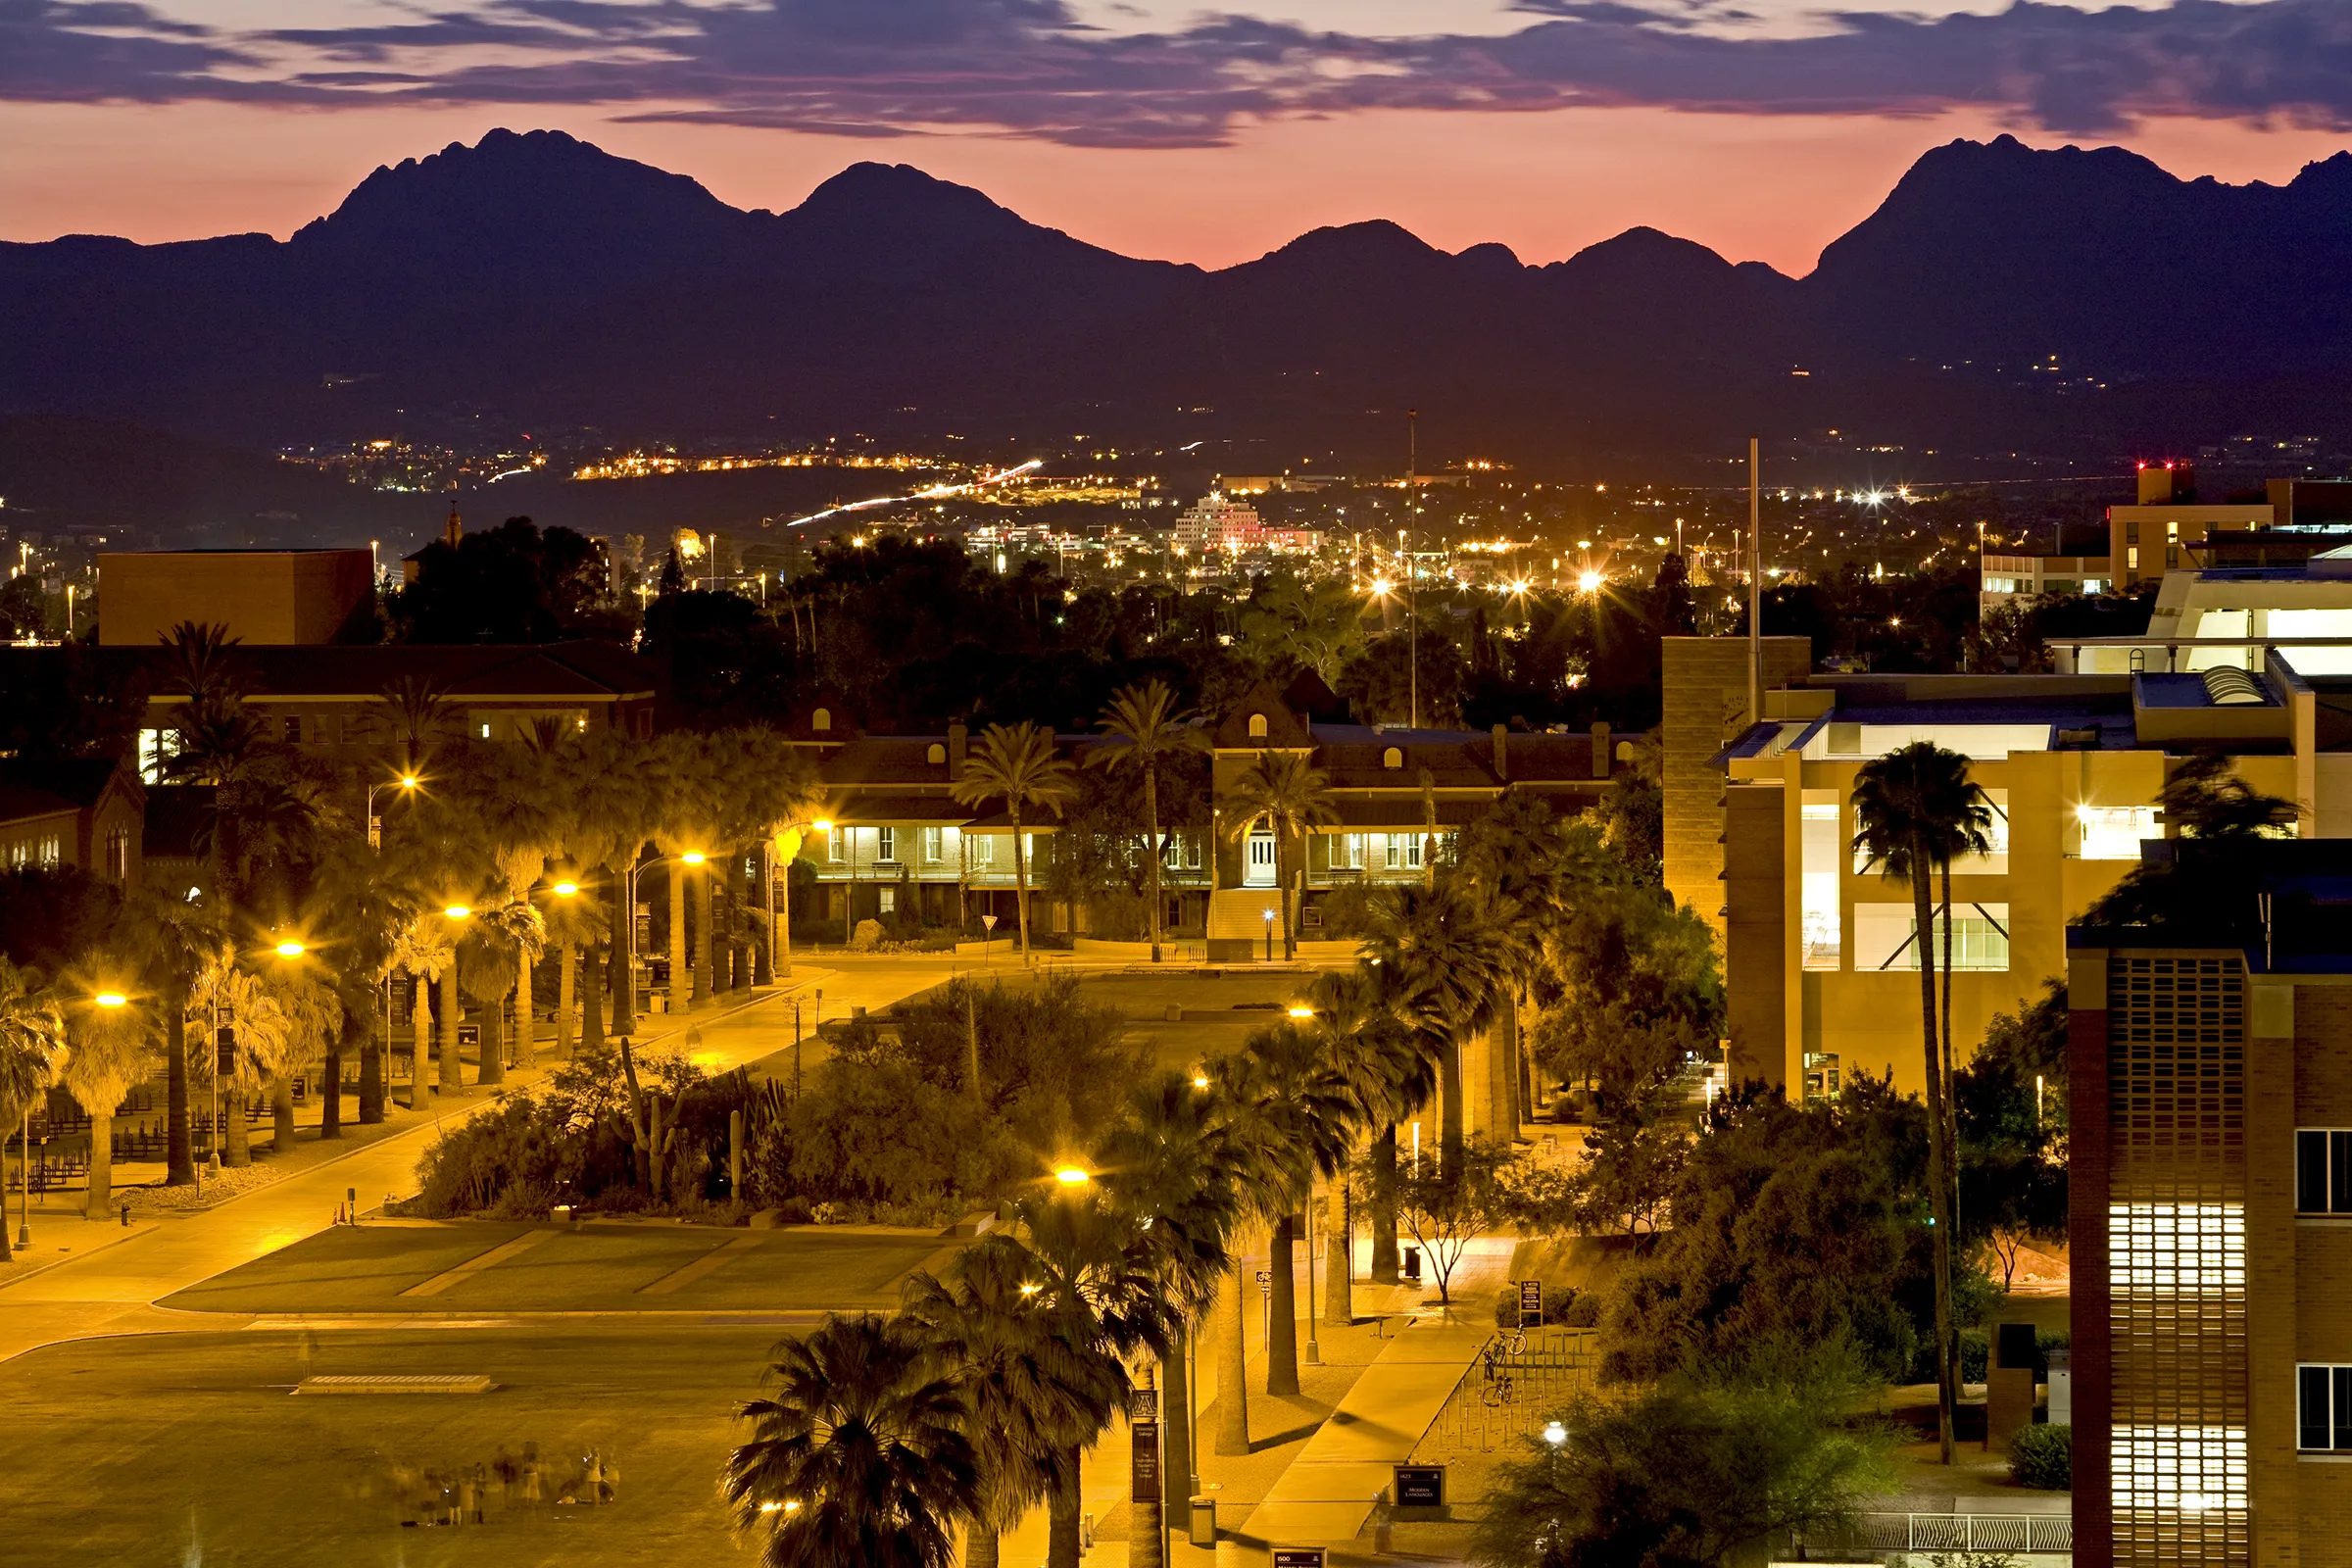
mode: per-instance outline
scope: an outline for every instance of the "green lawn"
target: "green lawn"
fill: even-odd
[[[99,1340],[49,1348],[10,1362],[8,1419],[0,1424],[0,1473],[8,1476],[0,1564],[105,1564],[112,1568],[264,1568],[341,1564],[406,1568],[730,1564],[752,1561],[731,1537],[714,1489],[738,1401],[755,1395],[775,1329],[660,1327],[622,1323],[558,1330],[455,1330],[419,1333],[172,1335]],[[491,1499],[480,1528],[403,1528],[425,1470],[454,1471],[519,1452],[536,1443],[552,1493],[574,1458],[596,1451],[620,1472],[613,1502],[596,1508]],[[488,1396],[292,1397],[289,1389],[306,1375],[386,1372],[483,1372],[502,1386]]]
[[[557,1233],[428,1297],[405,1297],[402,1293],[535,1230],[521,1223],[467,1221],[433,1227],[337,1226],[168,1298],[163,1304],[184,1310],[281,1313],[608,1310],[737,1310],[887,1307],[895,1303],[898,1281],[914,1268],[942,1266],[951,1245],[936,1237],[843,1235],[812,1228],[760,1233],[735,1229],[611,1226]],[[644,1289],[734,1241],[751,1242],[676,1291],[647,1296]]]

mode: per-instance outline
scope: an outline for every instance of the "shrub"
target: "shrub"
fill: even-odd
[[[1603,1299],[1599,1293],[1592,1291],[1571,1293],[1560,1308],[1557,1318],[1553,1319],[1547,1307],[1546,1321],[1556,1321],[1558,1325],[1571,1328],[1597,1328]]]
[[[2022,1486],[2034,1489],[2060,1491],[2072,1489],[2072,1455],[2071,1425],[2061,1424],[2041,1424],[2024,1427],[2010,1440],[2009,1464],[2013,1478]]]

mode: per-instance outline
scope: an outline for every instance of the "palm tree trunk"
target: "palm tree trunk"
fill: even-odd
[[[634,965],[630,960],[635,918],[633,886],[616,875],[612,884],[624,895],[612,901],[607,963],[612,967],[612,1035],[625,1037],[633,1034],[635,1013]],[[591,986],[589,1006],[601,1007],[601,993]]]
[[[1449,1023],[1441,1070],[1442,1118],[1441,1123],[1441,1174],[1449,1177],[1460,1170],[1464,1138],[1463,1098],[1463,1052],[1457,1029]]]
[[[1001,1560],[1001,1537],[994,1528],[974,1519],[967,1522],[965,1561],[966,1568],[998,1568]]]
[[[321,1111],[320,1142],[339,1139],[341,1123],[341,1079],[342,1050],[339,1042],[327,1047],[323,1053],[319,1075],[319,1091]]]
[[[1190,1369],[1187,1360],[1194,1329],[1189,1319],[1179,1318],[1167,1355],[1161,1362],[1162,1494],[1166,1517],[1189,1519],[1190,1498],[1193,1489],[1191,1450]]]
[[[1297,932],[1298,905],[1293,896],[1293,875],[1286,869],[1281,872],[1284,950],[1286,961],[1295,961],[1297,957]],[[1303,845],[1295,854],[1280,857],[1286,861],[1295,858],[1299,861],[1298,876],[1303,880]]]
[[[1962,1223],[1959,1200],[1960,1152],[1957,1136],[1954,1089],[1956,1070],[1952,1021],[1954,914],[1949,860],[1940,863],[1940,888],[1944,921],[1940,996],[1941,1021],[1941,1065],[1945,1114],[1944,1127],[1945,1147],[1950,1152],[1953,1226],[1956,1236]]]
[[[429,1101],[427,1078],[432,1062],[432,981],[420,972],[412,974],[413,1065],[410,1103],[412,1109],[421,1109]]]
[[[1266,1393],[1271,1396],[1298,1395],[1299,1391],[1297,1350],[1296,1258],[1297,1215],[1285,1212],[1272,1226],[1269,1247],[1270,1293],[1268,1298],[1268,1338],[1266,1363]]]
[[[1521,1122],[1525,1119],[1518,1099],[1518,1063],[1521,1055],[1520,1002],[1515,989],[1505,988],[1490,1055],[1490,1075],[1494,1087],[1496,1115],[1501,1137],[1514,1143],[1519,1139]]]
[[[1245,1285],[1249,1260],[1237,1250],[1225,1289],[1220,1291],[1215,1314],[1222,1320],[1214,1326],[1219,1357],[1217,1396],[1218,1424],[1214,1450],[1221,1456],[1243,1455],[1250,1452],[1248,1410]]]
[[[1077,1445],[1064,1446],[1059,1455],[1062,1477],[1048,1495],[1049,1527],[1047,1568],[1079,1568],[1081,1552],[1080,1517],[1082,1497],[1079,1475],[1081,1450]]]
[[[1377,1285],[1396,1286],[1399,1281],[1399,1251],[1396,1206],[1393,1195],[1396,1172],[1397,1129],[1394,1122],[1387,1124],[1373,1147],[1374,1162],[1380,1178],[1379,1189],[1373,1197],[1371,1217],[1370,1281]]]
[[[576,944],[567,939],[559,944],[559,991],[555,1030],[557,1054],[560,1059],[571,1059],[575,1037],[574,1013],[578,1001],[576,973]]]
[[[281,1072],[271,1084],[271,1102],[273,1133],[272,1156],[281,1159],[291,1153],[295,1141],[295,1124],[291,1079]]]
[[[1344,1327],[1352,1323],[1352,1240],[1348,1186],[1345,1178],[1330,1185],[1327,1195],[1324,1324]]]
[[[604,1014],[604,975],[603,949],[600,944],[590,943],[583,947],[581,956],[579,1035],[578,1048],[581,1054],[602,1050],[605,1041]]]
[[[440,1020],[439,1087],[443,1094],[454,1098],[464,1092],[464,1074],[458,1032],[463,1010],[458,984],[457,961],[453,956],[440,978]]]
[[[517,952],[518,966],[514,1002],[517,1035],[516,1056],[518,1068],[526,1071],[536,1066],[535,1006],[533,961],[527,953]]]
[[[479,1004],[479,1034],[477,1082],[483,1086],[502,1085],[504,1080],[504,996]]]
[[[184,1020],[185,996],[175,989],[165,998],[168,1186],[190,1186],[196,1182],[190,1136],[188,1061]]]
[[[1145,801],[1149,837],[1147,875],[1150,904],[1148,927],[1152,961],[1155,964],[1162,961],[1162,922],[1164,907],[1161,879],[1161,861],[1166,847],[1160,833],[1156,805],[1155,767],[1148,762],[1143,765]]]
[[[112,1217],[112,1129],[113,1107],[89,1107],[90,1131],[90,1149],[85,1204],[85,1218],[91,1221],[102,1221]]]
[[[1030,956],[1029,929],[1029,909],[1026,856],[1017,802],[1008,802],[1012,826],[1012,838],[1016,871],[1016,912],[1022,961],[1026,964]]]
[[[696,902],[696,922],[693,934],[696,956],[696,1001],[709,1001],[716,996],[715,970],[716,966],[715,954],[717,943],[713,917],[715,907],[713,862],[707,861],[690,879]]]
[[[687,881],[685,866],[673,855],[665,868],[669,911],[668,956],[669,973],[667,1007],[672,1014],[684,1013],[693,1004],[693,983],[687,922]]]
[[[1954,1460],[1954,1386],[1951,1374],[1951,1276],[1949,1192],[1937,1029],[1936,989],[1930,891],[1930,868],[1923,854],[1914,861],[1913,881],[1929,1118],[1931,1211],[1934,1228],[1934,1307],[1938,1396],[1938,1426],[1941,1462],[1949,1466]]]
[[[379,1032],[376,1026],[380,1019],[388,1027],[388,1017],[371,1005],[363,1024],[356,1013],[347,1012],[345,1023],[347,1040],[356,1039],[360,1069],[358,1097],[358,1122],[363,1125],[376,1125],[382,1123],[386,1097],[386,1054],[389,1043],[387,1035]]]
[[[245,1101],[241,1072],[229,1076],[222,1085],[220,1100],[223,1125],[216,1132],[217,1146],[221,1150],[221,1163],[230,1169],[249,1166],[251,1158],[249,1130],[245,1113]]]

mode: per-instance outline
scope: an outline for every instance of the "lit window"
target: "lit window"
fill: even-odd
[[[995,858],[995,836],[990,834],[973,834],[966,832],[963,837],[963,842],[967,847],[971,864],[981,866],[993,865]]]
[[[2129,570],[2136,571],[2139,566],[2139,551],[2136,545],[2126,548],[2126,564]]]
[[[1835,791],[1807,791],[1801,809],[1800,847],[1803,968],[1833,970],[1840,967],[1842,945],[1840,910],[1840,805]]]
[[[2081,858],[2087,859],[2139,859],[2141,840],[2158,837],[2153,808],[2100,808],[2082,806],[2076,811],[2082,830]]]
[[[1836,1100],[1841,1091],[1841,1066],[1839,1054],[1808,1052],[1803,1054],[1804,1080],[1804,1102],[1810,1104]]]
[[[2247,1504],[2246,1439],[2243,1427],[2153,1424],[2114,1427],[2111,1440],[2113,1501],[2117,1510],[2141,1509],[2196,1514],[2243,1509]]]
[[[1943,968],[1947,924],[1949,928],[1952,971],[2004,972],[2009,968],[2009,911],[2007,904],[1962,903],[1954,919],[1937,914],[1931,922],[1935,965]],[[1853,906],[1853,960],[1856,971],[1915,971],[1919,966],[1915,912],[1909,904],[1876,903]]]
[[[1384,750],[1382,757],[1382,765],[1384,769],[1395,770],[1401,769],[1403,762],[1403,755],[1400,749],[1392,747]]]
[[[832,723],[832,716],[828,709],[818,708],[812,711],[810,723],[811,731],[826,732],[830,730]]]
[[[2296,1134],[2296,1212],[2310,1214],[2352,1213],[2352,1131],[2328,1129],[2297,1129]]]
[[[938,864],[944,858],[944,838],[946,830],[942,827],[925,827],[920,830],[920,856],[925,864]]]
[[[827,860],[833,863],[842,863],[845,858],[845,843],[849,830],[844,827],[837,827],[826,832],[827,851]]]
[[[875,829],[877,861],[888,863],[897,861],[896,849],[895,827],[883,826]]]
[[[1249,738],[1265,738],[1268,734],[1268,722],[1265,714],[1254,712],[1249,715],[1247,730]]]
[[[2352,1366],[2304,1364],[2297,1366],[2298,1415],[2298,1448],[2303,1451],[2352,1451]]]

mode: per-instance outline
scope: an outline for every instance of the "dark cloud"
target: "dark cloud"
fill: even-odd
[[[2112,132],[2145,117],[2185,116],[2352,127],[2352,5],[2343,0],[2181,0],[2141,10],[2019,3],[1996,15],[1927,18],[1892,12],[1826,13],[1811,35],[1779,39],[1740,31],[1751,15],[1726,0],[1520,0],[1528,25],[1503,36],[1363,37],[1219,15],[1172,31],[1126,36],[1086,25],[1063,0],[494,0],[383,25],[226,36],[168,21],[141,5],[0,0],[0,96],[77,99],[269,98],[307,103],[599,104],[631,119],[688,120],[881,137],[938,128],[983,130],[1088,146],[1216,145],[1250,120],[1394,108],[1500,113],[1587,105],[1642,105],[1749,114],[1929,115],[1961,105],[1991,109],[2016,123],[2064,132]]]

